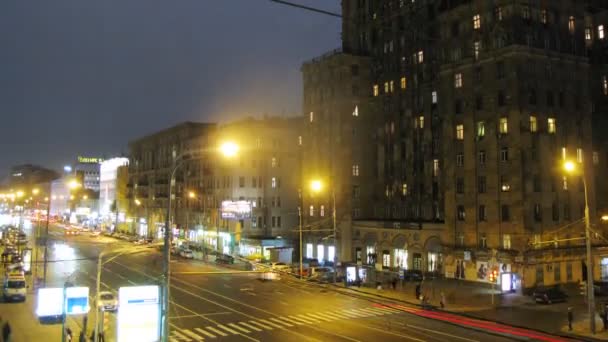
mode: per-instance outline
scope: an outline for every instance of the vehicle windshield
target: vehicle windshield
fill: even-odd
[[[114,298],[115,297],[111,294],[103,294],[99,297],[103,300],[113,300]]]
[[[7,288],[14,289],[25,288],[25,281],[8,281],[7,284]]]

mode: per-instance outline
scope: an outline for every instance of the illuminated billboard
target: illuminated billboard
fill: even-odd
[[[241,200],[239,201],[222,201],[221,217],[224,219],[240,220],[250,218],[251,214],[251,203],[247,201]]]
[[[89,311],[89,287],[67,287],[65,293],[66,313],[67,315],[84,314]]]
[[[122,342],[133,341],[152,342],[159,341],[160,337],[160,295],[159,286],[132,286],[130,287],[120,287],[119,292],[118,327],[118,337],[117,341]]]
[[[38,317],[51,317],[58,316],[62,315],[63,307],[62,309],[63,297],[63,288],[39,288],[38,291],[36,313]]]

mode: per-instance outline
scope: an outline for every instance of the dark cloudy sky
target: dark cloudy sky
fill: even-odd
[[[125,150],[129,140],[186,120],[226,120],[246,115],[299,113],[301,106],[301,80],[299,68],[302,62],[340,45],[340,19],[280,5],[266,0],[112,0],[94,1],[72,0],[5,0],[0,2],[0,176],[13,164],[31,162],[57,168],[73,160],[76,155],[111,156]],[[300,3],[339,12],[339,0],[292,0]]]

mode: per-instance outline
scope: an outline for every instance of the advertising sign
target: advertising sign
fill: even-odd
[[[67,287],[65,293],[66,297],[65,301],[66,309],[66,315],[86,314],[89,310],[89,287]]]
[[[38,317],[47,317],[60,316],[62,315],[63,293],[63,288],[39,288],[38,291],[36,313]]]
[[[120,287],[119,292],[118,331],[118,342],[140,341],[145,342],[155,342],[160,340],[160,291],[158,286],[134,286],[132,287]]]
[[[250,218],[251,214],[251,203],[247,201],[242,200],[238,201],[222,201],[222,206],[221,215],[223,219],[240,220]]]

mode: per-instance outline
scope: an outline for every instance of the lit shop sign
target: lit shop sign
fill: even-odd
[[[118,342],[131,341],[152,342],[159,341],[160,327],[160,295],[158,286],[135,286],[131,287],[119,287],[118,337]]]
[[[38,288],[37,304],[36,313],[38,317],[47,317],[58,316],[63,314],[63,301],[64,297],[63,292],[63,288]]]
[[[247,201],[241,201],[223,201],[222,204],[221,217],[224,219],[232,219],[239,220],[249,218],[251,214],[251,203]]]
[[[102,162],[103,162],[103,160],[102,158],[92,157],[88,157],[78,156],[78,161],[79,163],[88,164],[98,164]]]

